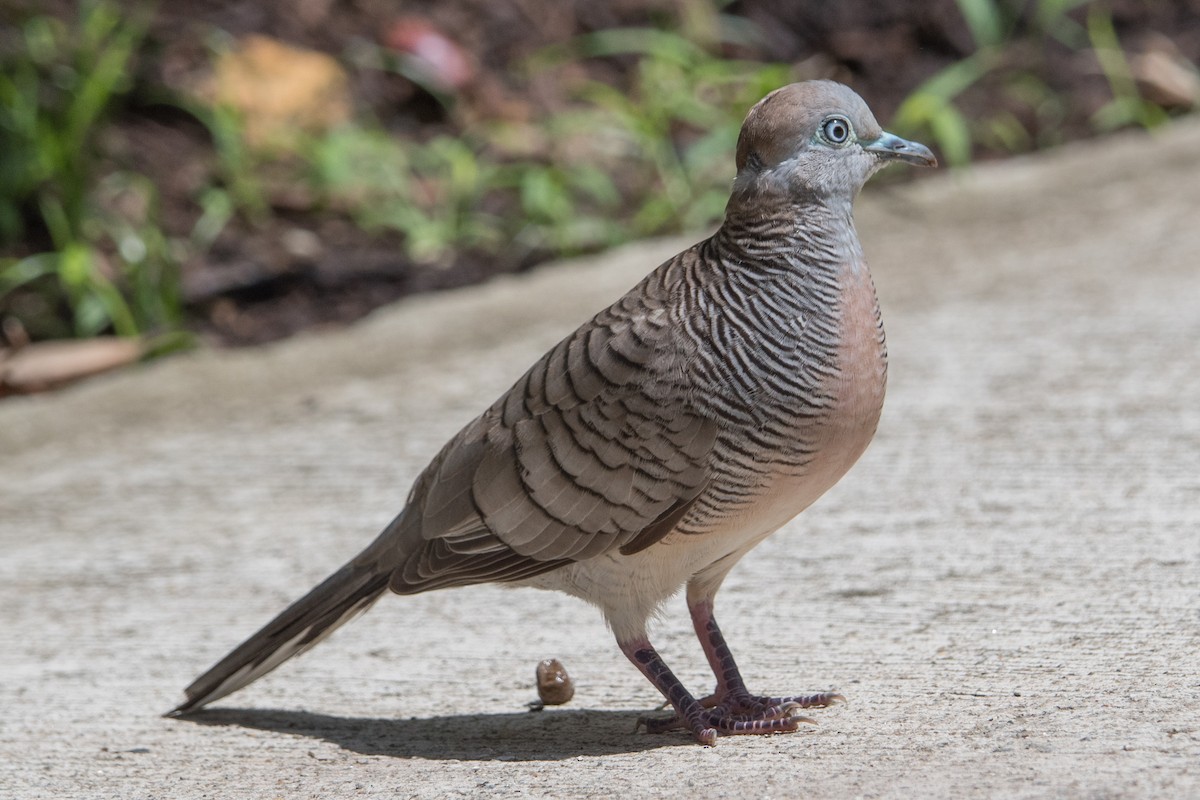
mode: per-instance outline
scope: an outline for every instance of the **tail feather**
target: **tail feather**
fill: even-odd
[[[292,657],[309,649],[350,619],[369,608],[388,587],[390,570],[382,569],[376,559],[365,560],[360,556],[331,576],[287,609],[198,678],[185,690],[186,700],[166,716],[178,716],[194,711],[243,687],[266,674]]]

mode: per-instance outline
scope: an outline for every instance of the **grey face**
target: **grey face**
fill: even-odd
[[[766,96],[750,111],[742,128],[737,151],[738,174],[734,193],[756,196],[778,196],[782,199],[800,199],[806,196],[851,200],[873,173],[894,160],[929,166],[937,164],[931,152],[924,146],[883,131],[864,101],[848,87],[829,81],[813,81],[787,85]]]

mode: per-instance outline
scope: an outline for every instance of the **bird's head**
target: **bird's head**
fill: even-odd
[[[936,159],[927,147],[883,131],[864,101],[850,88],[832,81],[817,80],[791,84],[771,92],[750,110],[742,127],[736,151],[737,176],[734,183],[734,200],[767,201],[776,198],[787,201],[815,198],[849,203],[873,173],[895,160],[922,166],[936,166]]]

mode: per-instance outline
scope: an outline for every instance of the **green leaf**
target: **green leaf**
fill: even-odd
[[[1000,45],[1004,41],[1006,25],[1000,4],[994,0],[956,0],[956,1],[978,48],[992,47]]]
[[[58,253],[58,272],[60,280],[73,293],[83,292],[91,283],[92,263],[92,254],[89,248],[76,242],[70,242]]]
[[[1087,22],[1087,30],[1095,55],[1101,66],[1113,95],[1113,100],[1094,114],[1091,120],[1094,127],[1105,131],[1128,124],[1138,124],[1146,128],[1152,128],[1166,121],[1167,116],[1164,110],[1142,97],[1116,33],[1111,13],[1098,5],[1089,11]]]
[[[573,40],[572,45],[577,52],[587,57],[597,57],[632,54],[652,57],[657,60],[669,61],[679,64],[691,64],[708,57],[705,51],[676,33],[649,28],[614,28],[580,36]]]
[[[38,279],[55,273],[58,259],[57,253],[40,253],[16,261],[11,263],[0,271],[0,298],[17,288]]]
[[[76,336],[83,338],[94,337],[106,329],[110,323],[110,317],[103,301],[98,295],[88,294],[80,298],[75,304],[73,309],[74,325]]]
[[[1066,15],[1073,9],[1093,0],[1039,0],[1033,17],[1035,28],[1051,36],[1071,49],[1080,49],[1087,43],[1087,35],[1085,29],[1078,23]]]
[[[570,201],[562,185],[556,180],[549,170],[540,169],[527,172],[520,183],[520,193],[523,210],[528,214],[543,219],[552,220],[560,218],[570,207]]]
[[[621,201],[620,193],[610,176],[599,169],[590,165],[579,165],[570,170],[570,177],[571,185],[589,198],[596,201],[604,208],[613,207]]]
[[[962,166],[970,162],[972,142],[970,128],[962,114],[952,107],[946,105],[934,116],[929,121],[930,128],[936,139],[940,148],[948,163],[955,166]]]

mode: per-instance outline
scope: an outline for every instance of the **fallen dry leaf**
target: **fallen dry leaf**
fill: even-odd
[[[402,17],[393,22],[384,36],[385,45],[399,53],[407,60],[410,67],[421,75],[424,80],[442,91],[460,90],[473,81],[476,71],[467,53],[454,41],[428,21],[417,17]]]
[[[245,139],[252,147],[285,146],[300,132],[324,131],[348,120],[352,112],[348,75],[335,59],[323,53],[293,47],[265,36],[251,35],[242,39],[236,49],[221,54],[217,59],[211,80],[201,93],[208,102],[226,105],[237,111],[241,117]]]
[[[18,348],[0,348],[0,397],[12,394],[26,394],[50,390],[80,379],[132,363],[140,359],[145,354],[145,343],[138,339],[115,337],[99,337],[92,339],[37,342]]]
[[[1200,73],[1168,37],[1156,35],[1147,38],[1140,53],[1136,54],[1131,61],[1131,68],[1142,91],[1149,100],[1165,108],[1185,110],[1200,105]]]

